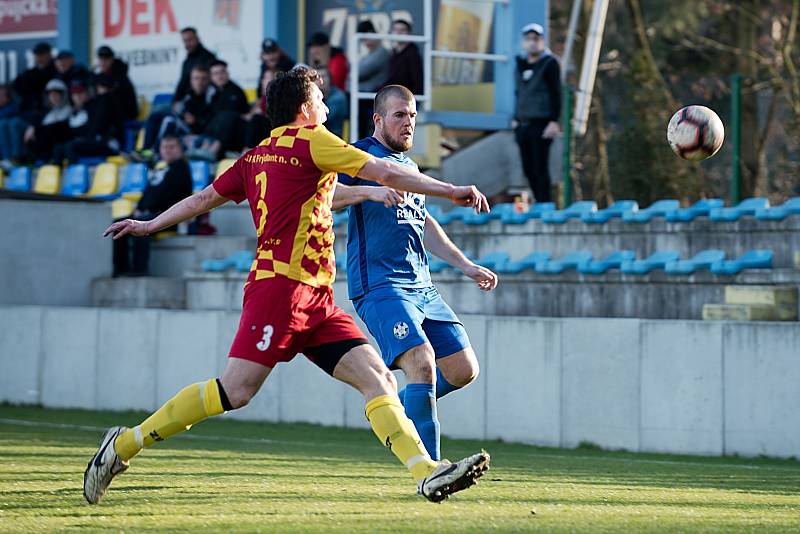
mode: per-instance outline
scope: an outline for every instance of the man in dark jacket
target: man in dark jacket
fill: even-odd
[[[310,65],[315,68],[321,69],[326,68],[330,74],[332,84],[343,91],[347,91],[346,87],[349,70],[349,61],[341,48],[332,46],[328,35],[323,32],[318,32],[313,34],[308,43],[308,54]]]
[[[527,56],[517,58],[516,81],[516,89],[517,99],[514,119],[512,123],[519,148],[524,172],[537,202],[550,202],[552,198],[549,168],[549,151],[552,139],[560,134],[559,119],[561,107],[561,94],[560,69],[558,61],[546,47],[543,35],[544,29],[540,24],[532,23],[523,27],[523,46]]]
[[[110,77],[113,81],[113,92],[120,109],[125,120],[135,120],[138,116],[139,111],[138,106],[138,102],[135,89],[128,75],[129,66],[121,60],[115,57],[114,51],[109,46],[100,46],[97,51],[97,68],[95,74],[96,76],[105,75]]]
[[[386,85],[401,85],[407,88],[415,95],[423,94],[423,62],[416,43],[393,41],[393,51],[389,63],[389,70]],[[392,26],[392,33],[399,35],[409,35],[412,31],[412,25],[407,20],[395,20]]]
[[[55,66],[57,71],[56,78],[61,79],[69,88],[74,82],[84,85],[89,85],[90,73],[86,67],[80,64],[76,63],[74,55],[70,50],[62,50],[57,55],[55,59]]]
[[[293,68],[296,63],[280,46],[274,39],[267,38],[262,41],[262,51],[261,56],[262,62],[260,66],[259,80],[262,79],[266,70],[270,70],[275,73],[280,72],[287,72]]]
[[[39,43],[33,48],[34,66],[23,72],[14,80],[12,87],[19,100],[19,108],[21,117],[29,123],[34,123],[45,114],[44,105],[44,89],[50,79],[56,77],[57,72],[52,57],[52,51],[50,45],[46,43]]]
[[[207,69],[216,58],[214,54],[203,46],[199,39],[196,28],[191,27],[187,27],[181,30],[181,35],[187,55],[182,64],[181,77],[176,88],[173,98],[173,103],[180,102],[190,90],[190,79],[193,68],[197,66],[205,66]]]
[[[180,140],[174,136],[165,136],[161,139],[159,151],[161,159],[149,173],[147,186],[132,216],[140,220],[151,220],[176,203],[192,194],[192,179],[189,165],[183,156],[183,148]],[[150,236],[136,237],[127,236],[113,242],[114,276],[126,275],[131,276],[146,276],[148,272],[150,245]],[[174,232],[174,227],[166,230]]]

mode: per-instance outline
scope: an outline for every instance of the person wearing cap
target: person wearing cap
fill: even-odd
[[[13,89],[19,100],[20,113],[29,123],[33,123],[41,119],[46,112],[44,108],[42,99],[46,85],[57,73],[53,60],[51,46],[46,43],[39,43],[33,48],[34,60],[34,65],[17,76],[12,85]]]
[[[67,140],[69,135],[67,122],[70,116],[71,110],[69,102],[67,85],[60,79],[54,78],[48,82],[45,88],[45,106],[49,109],[41,120],[27,126],[23,136],[26,152],[31,160],[41,159],[49,161],[52,155],[53,145]]]
[[[375,93],[385,85],[389,72],[389,64],[392,54],[384,47],[379,39],[364,39],[362,42],[367,50],[367,54],[359,60],[359,92]],[[359,138],[371,136],[373,129],[373,98],[359,100]],[[357,33],[377,33],[372,21],[367,20],[359,23],[357,27]]]
[[[214,53],[205,48],[201,42],[195,28],[191,27],[186,27],[181,30],[181,37],[187,54],[182,64],[181,71],[181,75],[173,96],[173,110],[175,110],[178,102],[182,101],[187,94],[191,92],[191,74],[193,69],[197,66],[210,67],[211,63],[217,59]]]
[[[551,202],[552,196],[549,169],[549,151],[552,140],[560,134],[559,120],[561,108],[560,64],[546,46],[544,38],[544,29],[540,24],[532,23],[522,27],[522,45],[526,55],[517,58],[516,79],[516,102],[514,118],[512,124],[519,149],[524,172],[537,202]]]
[[[76,62],[74,55],[70,50],[61,50],[56,56],[55,61],[55,65],[57,72],[56,77],[64,82],[68,87],[74,82],[79,82],[84,85],[89,83],[90,74],[86,67]]]
[[[329,38],[327,34],[323,32],[317,32],[313,34],[308,43],[308,49],[309,65],[317,69],[326,68],[330,75],[332,84],[343,91],[346,91],[346,84],[349,71],[349,61],[341,48],[332,46]]]
[[[388,77],[386,81],[386,85],[402,85],[416,95],[422,94],[424,90],[423,85],[423,65],[421,56],[417,45],[411,42],[392,41],[393,51],[390,61]],[[411,23],[406,20],[398,19],[392,23],[392,34],[399,35],[408,35],[412,33]]]
[[[292,69],[296,63],[280,46],[276,40],[269,38],[265,38],[262,43],[261,48],[261,56],[262,62],[260,66],[259,80],[263,79],[264,71],[271,70],[275,75],[278,72],[286,72]]]
[[[113,93],[125,120],[135,120],[138,116],[139,111],[138,106],[138,102],[135,89],[128,75],[129,66],[120,59],[115,57],[114,51],[108,46],[104,45],[98,48],[96,53],[97,59],[97,65],[94,72],[96,78],[103,75],[108,76],[113,80]]]

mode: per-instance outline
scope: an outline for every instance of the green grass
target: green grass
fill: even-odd
[[[568,451],[491,442],[445,441],[442,449],[453,459],[485,447],[493,454],[492,468],[478,485],[436,506],[416,496],[412,479],[370,432],[301,425],[256,424],[217,419],[200,424],[190,432],[142,453],[127,473],[116,480],[100,506],[86,505],[81,490],[83,469],[96,448],[100,433],[91,427],[138,423],[144,414],[0,407],[0,532],[102,531],[267,532],[392,532],[577,532],[688,532],[800,531],[800,462],[756,459],[679,457],[602,451],[590,448]],[[8,419],[43,422],[50,426],[16,424]]]

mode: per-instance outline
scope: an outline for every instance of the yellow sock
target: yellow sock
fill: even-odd
[[[114,446],[117,453],[121,459],[127,461],[143,449],[189,429],[195,424],[207,418],[224,412],[222,405],[219,389],[216,379],[188,385],[138,426],[128,430],[116,438]]]
[[[406,416],[397,396],[383,395],[370,400],[366,405],[366,414],[376,435],[383,444],[390,448],[397,458],[406,465],[415,479],[419,481],[425,478],[434,470],[437,465],[428,455],[412,422]]]

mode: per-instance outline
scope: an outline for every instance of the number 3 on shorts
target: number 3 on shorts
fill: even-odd
[[[258,342],[256,346],[261,352],[266,351],[269,347],[271,342],[271,338],[274,330],[272,325],[266,325],[263,329],[263,335],[261,341]]]

